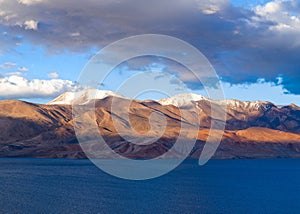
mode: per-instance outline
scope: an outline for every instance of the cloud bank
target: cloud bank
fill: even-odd
[[[264,5],[259,5],[250,9],[234,7],[229,0],[155,0],[151,1],[131,0],[122,1],[108,0],[89,0],[85,1],[77,0],[70,1],[54,0],[0,0],[0,28],[5,33],[0,34],[0,44],[3,49],[13,46],[17,42],[27,39],[33,44],[46,46],[51,53],[66,50],[77,51],[84,51],[91,47],[101,47],[119,39],[136,34],[156,33],[174,36],[189,42],[203,52],[213,64],[223,80],[232,84],[255,83],[258,79],[263,78],[267,81],[275,83],[278,77],[282,78],[282,85],[289,93],[300,94],[300,71],[300,2],[290,0],[273,0]],[[193,80],[187,83],[193,84]]]
[[[53,98],[61,94],[66,91],[76,91],[81,89],[77,83],[67,80],[56,79],[46,80],[35,79],[33,80],[29,80],[20,76],[12,75],[8,77],[0,77],[0,99],[16,99],[31,98],[29,99],[36,98]]]

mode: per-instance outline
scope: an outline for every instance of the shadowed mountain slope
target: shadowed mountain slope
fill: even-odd
[[[84,105],[76,105],[73,112],[77,118],[72,117],[72,106],[74,99],[74,94],[64,94],[46,105],[36,104],[20,101],[0,101],[0,126],[1,130],[0,143],[0,157],[53,157],[86,158],[85,154],[78,143],[73,126],[78,128],[78,134],[97,151],[97,157],[109,158],[109,151],[105,148],[98,144],[94,127],[100,132],[108,146],[121,156],[132,158],[153,158],[163,155],[172,148],[179,136],[188,141],[195,138],[196,143],[189,157],[198,158],[207,139],[212,121],[219,123],[221,127],[225,125],[225,129],[220,146],[215,154],[214,158],[251,158],[274,157],[300,157],[300,107],[293,105],[285,106],[280,108],[269,102],[243,102],[234,100],[220,101],[214,101],[198,95],[182,95],[157,101],[148,100],[146,101],[130,100],[113,93],[100,91],[97,96],[91,97],[85,93],[78,99]],[[217,137],[221,130],[211,130],[212,139]],[[168,157],[180,157],[180,151],[175,151]],[[211,118],[212,107],[215,113],[215,118]],[[226,114],[226,120],[222,119],[222,114]]]

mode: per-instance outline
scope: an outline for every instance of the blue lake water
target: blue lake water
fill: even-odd
[[[197,166],[197,160],[188,160],[168,174],[155,179],[143,181],[136,181],[124,180],[113,177],[101,171],[88,160],[44,159],[0,159],[0,213],[7,213],[100,213],[165,213],[169,212],[176,213],[299,213],[300,207],[300,159],[231,160],[211,160],[204,166]]]

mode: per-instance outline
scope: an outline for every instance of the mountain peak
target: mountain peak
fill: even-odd
[[[279,107],[268,101],[243,101],[231,99],[225,100],[213,100],[199,94],[191,93],[186,93],[184,94],[178,94],[174,96],[168,98],[164,98],[157,101],[159,103],[164,106],[171,105],[181,107],[187,107],[192,105],[196,102],[203,101],[207,101],[218,105],[227,106],[231,108],[237,109],[237,108],[257,110],[268,110],[274,107]],[[85,104],[89,102],[94,99],[103,99],[110,96],[113,97],[126,98],[112,91],[105,90],[91,89],[87,89],[79,92],[66,92],[49,102],[48,105],[71,105],[75,103],[78,104]],[[284,107],[290,107],[296,109],[300,109],[299,107],[293,104]]]
[[[123,97],[122,96],[118,94],[111,91],[105,90],[92,89],[89,89],[78,92],[66,92],[49,102],[48,105],[70,105],[74,104],[75,100],[77,104],[83,104],[88,102],[94,99],[102,99],[109,96],[119,97]]]
[[[192,93],[189,93],[185,94],[180,94],[167,98],[160,99],[158,102],[162,105],[167,105],[182,106],[186,106],[192,104],[193,101],[208,100],[210,100],[209,99],[201,95]]]

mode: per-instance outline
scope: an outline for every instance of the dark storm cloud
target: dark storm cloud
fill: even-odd
[[[219,75],[226,81],[233,83],[247,83],[256,82],[258,78],[263,78],[267,81],[276,82],[278,76],[283,78],[282,85],[291,93],[300,94],[300,87],[298,83],[300,79],[300,5],[297,1],[276,0],[250,10],[235,7],[226,0],[155,0],[151,1],[131,0],[120,1],[116,0],[89,0],[85,1],[77,0],[70,1],[52,0],[47,1],[41,0],[0,0],[0,20],[1,28],[5,28],[6,40],[12,35],[10,40],[16,39],[16,35],[22,35],[33,44],[40,44],[46,46],[48,50],[55,53],[64,49],[75,51],[83,51],[91,47],[101,47],[119,39],[136,34],[157,33],[175,36],[192,44],[205,54],[215,67]],[[193,85],[195,81],[188,79],[187,83],[196,89],[198,85]],[[17,37],[20,41],[23,37]]]

